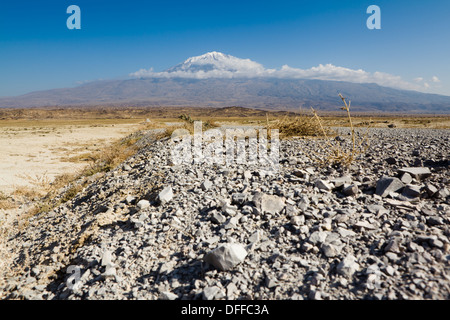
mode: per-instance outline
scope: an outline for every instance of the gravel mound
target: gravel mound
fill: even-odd
[[[19,250],[12,266],[21,271],[7,278],[0,289],[0,297],[11,299],[328,299],[450,299],[450,130],[404,129],[385,129],[369,130],[370,149],[348,169],[317,166],[309,157],[323,141],[316,139],[295,139],[280,141],[280,171],[274,176],[256,166],[242,165],[220,166],[208,164],[172,165],[170,153],[170,140],[147,141],[137,154],[99,180],[94,181],[72,200],[49,212],[32,218],[28,227],[8,241]],[[348,145],[350,138],[347,130],[341,128],[339,142]]]

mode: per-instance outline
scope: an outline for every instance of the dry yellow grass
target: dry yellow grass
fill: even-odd
[[[266,128],[270,130],[272,129],[278,129],[279,131],[280,138],[287,138],[297,136],[301,137],[310,136],[323,136],[323,131],[317,122],[314,117],[305,115],[298,115],[300,116],[290,117],[286,116],[280,119],[269,121],[269,117],[267,115],[267,121]]]
[[[339,94],[340,97],[344,104],[345,105],[341,109],[345,111],[347,116],[348,125],[350,129],[351,137],[351,142],[350,146],[343,146],[342,144],[335,140],[330,139],[326,129],[325,128],[322,120],[314,109],[312,109],[314,117],[319,125],[325,139],[325,144],[319,146],[320,151],[313,154],[313,158],[321,165],[330,165],[348,167],[356,160],[358,156],[367,150],[369,141],[367,133],[361,137],[362,136],[357,135],[350,112],[350,100],[347,104],[346,98]]]

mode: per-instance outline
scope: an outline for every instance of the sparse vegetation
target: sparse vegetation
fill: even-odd
[[[340,109],[346,111],[348,123],[350,128],[351,139],[351,143],[346,143],[345,139],[331,139],[324,126],[322,120],[314,109],[312,109],[314,116],[325,138],[325,144],[321,146],[321,150],[313,156],[320,165],[331,165],[348,167],[356,160],[359,155],[367,150],[368,146],[368,137],[367,132],[362,136],[356,132],[350,112],[350,101],[347,103],[346,99],[340,94],[339,96],[345,105]]]
[[[28,224],[27,220],[31,217],[41,213],[49,211],[63,203],[71,200],[89,183],[87,178],[96,174],[102,175],[111,170],[131,156],[137,151],[136,143],[142,136],[138,134],[134,134],[115,142],[89,155],[90,164],[78,173],[61,175],[55,178],[53,182],[43,185],[42,183],[43,179],[34,179],[34,182],[39,184],[39,188],[30,188],[24,187],[20,188],[20,193],[27,198],[36,200],[32,208],[19,218],[19,226],[22,228]],[[37,199],[40,194],[36,194],[33,190],[45,190],[46,194]]]
[[[13,208],[14,206],[14,205],[11,200],[11,198],[6,195],[2,192],[0,190],[0,209],[4,209],[4,210]]]
[[[294,117],[285,116],[281,119],[277,119],[271,122],[270,123],[268,115],[267,117],[267,129],[278,129],[279,131],[280,138],[287,138],[297,136],[319,136],[323,135],[323,130],[315,120],[313,117],[305,115],[298,115]]]
[[[192,133],[193,133],[194,129],[194,122],[197,121],[201,121],[192,119],[190,115],[183,114],[179,116],[179,119],[185,121],[185,125],[182,127],[188,130]],[[205,121],[202,121],[202,130],[204,131],[215,128],[220,127],[213,120],[209,119]]]

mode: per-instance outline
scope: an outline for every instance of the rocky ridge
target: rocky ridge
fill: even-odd
[[[29,227],[10,239],[10,245],[20,249],[12,265],[19,271],[6,279],[0,288],[0,297],[11,299],[320,299],[450,299],[450,178],[449,174],[450,134],[449,130],[389,129],[370,129],[370,148],[347,170],[331,167],[319,168],[308,156],[323,141],[315,139],[282,140],[280,150],[280,173],[271,175],[256,166],[172,165],[169,140],[143,140],[140,151],[117,168],[89,185],[73,199],[48,213],[31,218]],[[341,129],[339,141],[344,144],[349,142],[348,131]]]

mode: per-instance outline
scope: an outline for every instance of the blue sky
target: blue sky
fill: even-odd
[[[351,69],[361,69],[370,73],[381,72],[400,77],[404,81],[422,86],[420,91],[450,95],[450,1],[378,1],[300,1],[233,1],[169,1],[104,1],[61,0],[55,1],[17,1],[3,2],[0,8],[0,96],[12,96],[38,90],[75,86],[82,82],[100,79],[121,79],[142,68],[162,71],[191,57],[211,51],[218,51],[241,58],[248,58],[261,64],[266,68],[280,68],[284,65],[305,69],[328,63]],[[66,27],[67,7],[73,4],[81,7],[81,30],[70,30]],[[381,8],[381,30],[370,30],[366,27],[367,7],[374,4]]]

